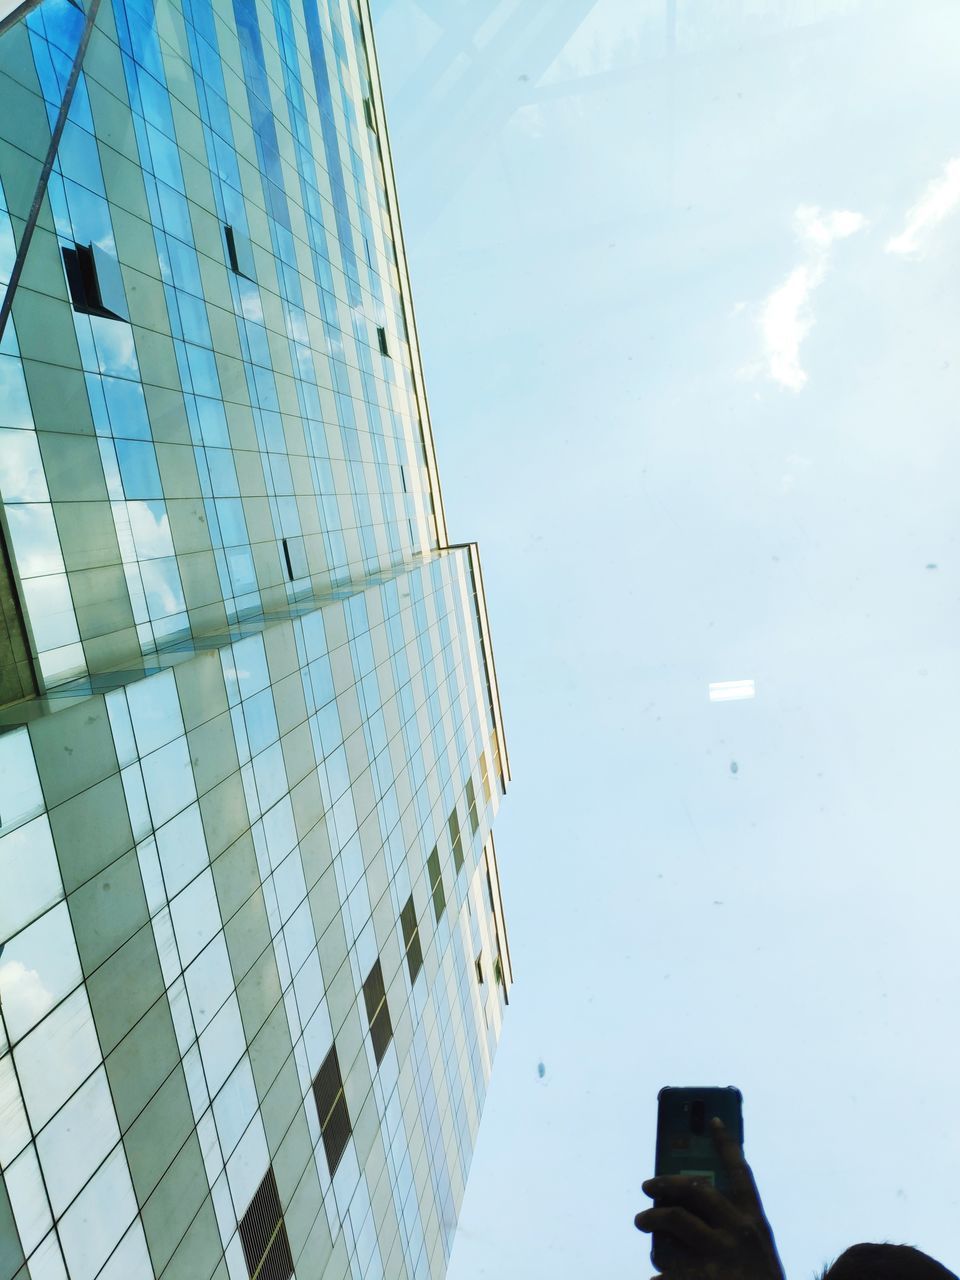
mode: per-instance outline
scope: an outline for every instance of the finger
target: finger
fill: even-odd
[[[695,1255],[708,1257],[716,1252],[717,1242],[716,1234],[702,1220],[683,1208],[672,1206],[649,1209],[637,1215],[635,1221],[636,1228],[646,1233],[663,1233]]]
[[[644,1191],[655,1199],[657,1207],[675,1205],[688,1209],[709,1225],[716,1227],[736,1227],[742,1225],[743,1215],[725,1195],[707,1182],[696,1179],[688,1175],[666,1175],[646,1181],[643,1185]]]
[[[717,1116],[711,1122],[711,1132],[722,1163],[728,1177],[730,1190],[727,1198],[741,1210],[755,1217],[764,1217],[762,1204],[752,1171],[745,1159],[741,1145],[729,1132]]]

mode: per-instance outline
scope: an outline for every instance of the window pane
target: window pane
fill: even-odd
[[[13,1050],[27,1111],[35,1130],[41,1128],[102,1060],[85,989],[81,987],[70,996]]]
[[[128,500],[159,499],[164,496],[153,442],[119,438],[114,441],[125,495]]]
[[[32,431],[1,429],[0,434],[0,491],[5,503],[28,502],[46,502],[49,498],[41,458],[36,436]]]
[[[102,377],[102,388],[109,415],[110,426],[115,437],[128,439],[150,440],[151,433],[142,386],[137,382],[127,379]]]
[[[82,981],[82,973],[67,904],[62,902],[6,943],[0,956],[0,998],[9,1035],[13,1041],[20,1039]]]
[[[23,579],[63,573],[65,568],[59,538],[52,507],[48,504],[15,504],[6,508],[8,522],[17,568]]]
[[[59,1229],[64,1252],[72,1280],[93,1280],[137,1213],[137,1206],[122,1145],[118,1145],[60,1221]]]
[[[32,1146],[28,1146],[4,1173],[5,1187],[15,1219],[23,1251],[28,1254],[38,1245],[53,1224],[50,1208],[43,1185],[36,1153]]]
[[[63,897],[63,889],[58,862],[47,816],[43,815],[0,837],[0,939],[9,938]],[[37,802],[32,780],[28,779],[30,787],[20,803]],[[23,745],[26,734],[11,735],[11,739]],[[32,765],[32,756],[16,756],[23,760],[25,775],[27,759]],[[16,808],[8,811],[12,821],[16,817]],[[0,767],[5,763],[5,753],[0,752]]]
[[[120,1135],[105,1070],[100,1067],[54,1117],[37,1137],[37,1148],[54,1214],[61,1214],[91,1176],[119,1139]]]
[[[49,650],[69,645],[79,640],[72,600],[66,576],[57,574],[25,580],[22,585],[26,605],[38,650]]]
[[[12,1054],[7,1054],[0,1059],[0,1167],[6,1168],[31,1139],[31,1135],[14,1069]]]

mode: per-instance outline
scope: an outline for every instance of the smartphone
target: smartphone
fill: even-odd
[[[655,1175],[682,1174],[707,1178],[723,1195],[729,1192],[728,1180],[720,1162],[710,1127],[712,1117],[719,1116],[728,1132],[743,1146],[742,1092],[736,1087],[667,1087],[659,1091],[655,1163]],[[654,1232],[652,1236],[651,1260],[658,1271],[669,1271],[676,1262],[676,1247],[667,1235]],[[654,1199],[654,1208],[660,1204]]]

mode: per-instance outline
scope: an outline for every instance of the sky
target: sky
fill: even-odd
[[[479,540],[514,781],[497,820],[496,837],[515,978],[451,1261],[450,1280],[650,1276],[649,1241],[631,1225],[653,1167],[657,1092],[664,1085],[738,1085],[744,1096],[745,1146],[789,1280],[803,1280],[860,1239],[913,1244],[960,1270],[958,951],[950,942],[960,890],[958,761],[960,580],[960,342],[960,14],[949,0],[373,0],[375,32],[450,540]],[[754,680],[753,698],[711,701],[711,683]]]

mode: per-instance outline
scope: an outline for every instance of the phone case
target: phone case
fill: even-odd
[[[680,1174],[704,1176],[724,1195],[729,1191],[728,1181],[719,1161],[710,1126],[711,1117],[719,1116],[727,1129],[743,1146],[742,1092],[734,1086],[718,1087],[678,1087],[666,1086],[658,1093],[658,1116],[654,1175]],[[673,1248],[670,1239],[655,1231],[652,1236],[651,1259],[658,1271],[670,1270]]]

